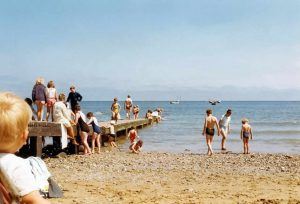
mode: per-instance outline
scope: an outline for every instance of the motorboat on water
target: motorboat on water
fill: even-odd
[[[170,104],[179,104],[181,102],[178,100],[174,100],[176,101],[170,101]]]
[[[217,100],[211,100],[208,102],[212,105],[215,105],[219,103],[221,103],[221,101]]]

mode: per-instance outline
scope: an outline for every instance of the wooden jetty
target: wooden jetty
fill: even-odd
[[[29,137],[36,137],[36,144],[35,146],[36,150],[36,154],[37,156],[41,156],[42,152],[42,137],[46,136],[55,137],[61,137],[62,135],[62,127],[61,123],[50,122],[40,121],[32,121],[29,125]],[[134,120],[120,120],[115,124],[111,124],[111,122],[110,121],[106,122],[100,122],[99,125],[101,127],[102,131],[102,135],[106,135],[114,133],[117,136],[123,134],[127,134],[129,129],[133,127],[134,128],[142,128],[144,127],[152,124],[152,119],[138,119]],[[92,127],[90,127],[90,133],[92,134],[93,132]],[[74,126],[74,130],[76,134],[77,131],[76,126]]]

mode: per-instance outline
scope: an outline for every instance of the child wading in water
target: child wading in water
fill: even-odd
[[[241,138],[243,141],[244,154],[249,154],[249,145],[248,143],[250,138],[252,141],[253,136],[252,135],[252,129],[250,125],[249,124],[249,120],[245,118],[245,119],[242,120]]]
[[[143,143],[140,139],[139,141],[139,137],[136,130],[133,128],[131,128],[128,134],[127,138],[131,139],[130,140],[131,145],[130,145],[129,149],[134,153],[139,153],[140,151],[141,146],[142,148]]]
[[[95,150],[95,142],[96,142],[98,153],[100,153],[100,143],[101,131],[101,127],[100,129],[96,116],[95,118],[92,112],[88,112],[90,113],[87,113],[88,122],[87,123],[88,125],[92,125],[93,129],[92,144],[92,153],[95,153],[94,148]]]

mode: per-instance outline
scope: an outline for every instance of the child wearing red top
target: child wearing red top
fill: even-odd
[[[140,151],[140,149],[143,143],[140,139],[139,141],[139,137],[136,130],[133,128],[131,128],[128,134],[127,138],[131,139],[130,140],[131,145],[130,145],[129,149],[134,153],[139,153]]]

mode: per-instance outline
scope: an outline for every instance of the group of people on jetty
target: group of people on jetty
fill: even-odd
[[[213,138],[215,134],[215,127],[217,128],[217,132],[218,136],[222,136],[221,145],[221,150],[226,150],[225,144],[227,138],[230,133],[230,125],[232,110],[228,109],[224,115],[223,114],[221,118],[219,121],[216,117],[212,115],[212,110],[209,108],[206,112],[202,134],[204,136],[206,136],[206,141],[208,149],[207,154],[212,156],[213,152],[212,147]],[[253,137],[252,133],[252,129],[247,118],[243,118],[242,121],[242,126],[240,134],[240,137],[243,141],[244,154],[249,154],[249,139],[252,139]]]
[[[92,112],[89,112],[85,115],[81,110],[80,102],[81,102],[83,98],[81,94],[77,92],[75,86],[71,85],[68,97],[63,93],[58,94],[53,81],[49,81],[46,88],[43,78],[38,78],[32,90],[32,99],[26,98],[25,100],[31,108],[32,111],[36,117],[33,116],[33,120],[37,119],[39,121],[43,121],[43,114],[44,106],[47,106],[46,122],[51,118],[51,121],[63,124],[67,131],[67,135],[74,145],[78,145],[79,142],[73,130],[73,126],[77,126],[77,133],[79,133],[81,143],[83,146],[83,151],[85,155],[96,153],[100,153],[101,139],[101,135],[102,131],[97,119]],[[121,107],[116,97],[113,101],[111,105],[111,133],[109,136],[109,143],[111,147],[118,147],[114,141],[114,132],[113,125],[119,123]],[[133,119],[138,119],[140,110],[139,105],[134,105],[130,95],[128,95],[124,103],[124,109],[126,112],[126,119],[131,120],[131,111],[133,115]],[[136,129],[132,128],[134,130],[129,130],[128,138],[130,138],[131,145],[130,146],[130,150],[135,153],[139,152],[138,150],[143,142],[136,139],[132,139],[134,134],[138,138]],[[151,119],[157,115],[157,120],[160,120],[162,109],[157,108],[153,113],[150,109],[146,114],[145,118]],[[90,126],[91,126],[93,130],[91,141],[91,147],[89,146],[88,139],[90,131]],[[33,104],[37,105],[35,111]]]

